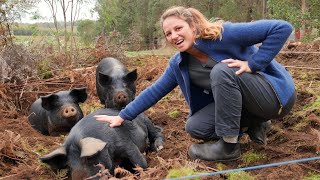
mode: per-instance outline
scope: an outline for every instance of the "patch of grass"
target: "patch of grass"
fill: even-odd
[[[146,62],[138,58],[133,61],[133,62],[135,66],[144,66]]]
[[[53,73],[52,73],[50,65],[50,61],[48,60],[44,60],[40,62],[39,63],[37,66],[38,75],[39,75],[41,79],[48,79],[52,77],[53,77]]]
[[[48,153],[49,151],[47,148],[40,144],[36,144],[33,149],[34,152],[40,156],[41,156]]]
[[[255,178],[248,173],[244,171],[240,171],[238,172],[233,172],[228,175],[227,179],[230,180],[254,180]]]
[[[197,174],[196,171],[193,170],[193,169],[186,167],[182,167],[178,169],[171,169],[169,170],[167,175],[166,178],[177,178],[181,177],[194,175]],[[194,179],[198,180],[201,178],[195,178]]]
[[[297,124],[294,126],[294,130],[298,131],[302,130],[309,125],[310,121],[308,117],[309,114],[316,111],[319,111],[320,107],[320,96],[317,96],[317,99],[312,103],[308,104],[303,107],[303,110],[299,111],[295,113],[295,116],[300,117],[301,117],[302,120]]]
[[[320,96],[317,96],[317,99],[312,104],[308,104],[303,108],[307,111],[313,111],[319,109],[320,109]]]
[[[250,164],[266,158],[266,156],[262,154],[256,154],[258,153],[247,151],[249,152],[244,153],[241,158],[243,162],[245,165],[246,166]]]
[[[319,180],[320,178],[320,174],[308,173],[310,174],[302,179],[304,180]]]
[[[217,163],[216,165],[216,169],[220,171],[222,171],[226,169],[226,165],[222,163]]]
[[[174,118],[178,118],[181,114],[182,113],[178,110],[175,110],[168,113],[168,115],[169,117]]]
[[[100,101],[96,102],[89,103],[89,102],[82,103],[81,102],[80,107],[84,115],[87,115],[95,111],[104,107],[104,105],[100,104]]]

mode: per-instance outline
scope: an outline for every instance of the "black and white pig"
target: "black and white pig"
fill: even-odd
[[[163,148],[164,139],[161,133],[161,129],[153,124],[143,113],[131,121],[124,121],[122,125],[118,127],[110,128],[109,123],[97,121],[95,120],[94,115],[117,115],[120,111],[113,109],[109,109],[100,109],[88,115],[78,122],[72,129],[62,145],[50,153],[39,158],[41,161],[48,164],[53,169],[59,169],[70,168],[72,179],[82,179],[96,175],[99,172],[100,168],[94,165],[101,164],[113,174],[115,167],[122,164],[122,162],[130,162],[132,166],[139,166],[143,168],[147,168],[147,161],[142,153],[146,151],[149,146],[151,150],[159,150]]]
[[[62,91],[45,96],[43,96],[38,99],[31,105],[30,114],[28,119],[32,127],[37,130],[41,133],[45,135],[56,136],[63,134],[67,134],[71,129],[79,120],[83,118],[83,113],[80,107],[79,108],[79,103],[83,103],[87,99],[87,95],[86,88],[76,88],[69,91]]]
[[[101,104],[105,105],[105,107],[115,109],[120,109],[125,106],[135,98],[136,89],[135,82],[137,78],[137,70],[130,71],[118,60],[114,58],[109,57],[101,60],[97,67],[96,72],[96,86],[97,94],[100,100]]]

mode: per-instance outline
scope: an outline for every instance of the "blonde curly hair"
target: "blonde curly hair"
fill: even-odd
[[[168,9],[164,12],[160,18],[160,23],[162,28],[163,26],[163,21],[167,18],[173,16],[177,17],[185,21],[189,24],[190,27],[194,27],[197,31],[196,38],[210,39],[215,40],[218,38],[221,39],[222,37],[223,26],[222,25],[223,21],[219,21],[211,22],[199,11],[197,9],[191,8],[187,8],[180,6],[173,6]]]

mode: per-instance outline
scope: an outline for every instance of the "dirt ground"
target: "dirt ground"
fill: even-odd
[[[138,170],[136,175],[126,174],[121,168],[118,175],[123,179],[164,179],[167,175],[169,169],[182,169],[187,167],[202,172],[211,172],[286,161],[319,156],[320,150],[320,51],[309,46],[301,46],[289,49],[277,56],[279,62],[286,66],[293,76],[296,84],[297,94],[298,99],[292,112],[283,119],[272,119],[272,128],[268,135],[268,144],[264,146],[254,144],[245,134],[241,139],[241,146],[242,152],[241,159],[232,162],[222,163],[199,161],[192,161],[188,159],[187,152],[189,145],[199,142],[193,139],[185,132],[184,127],[188,111],[186,104],[178,87],[146,112],[146,113],[155,124],[160,126],[164,129],[163,133],[165,137],[165,147],[159,152],[147,153],[149,168],[145,170]],[[85,114],[100,106],[95,91],[95,67],[80,69],[66,72],[47,80],[30,80],[22,85],[6,84],[0,84],[0,180],[19,179],[66,179],[66,171],[54,172],[38,160],[39,155],[45,154],[58,147],[63,141],[64,137],[51,137],[42,135],[30,127],[27,119],[30,105],[37,97],[61,90],[84,86],[88,87],[89,99],[81,105]],[[312,175],[320,175],[320,160],[272,167],[255,170],[245,171],[247,175],[256,179],[303,179]],[[139,75],[137,83],[137,94],[151,84],[160,76],[167,64],[169,57],[150,55],[131,58],[126,60],[125,64],[131,69],[137,68]],[[226,179],[227,175],[212,176],[201,179]]]

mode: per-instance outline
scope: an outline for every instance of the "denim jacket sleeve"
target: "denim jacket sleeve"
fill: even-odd
[[[256,44],[261,43],[256,53],[255,52],[249,60],[248,58],[248,64],[253,73],[254,72],[258,71],[268,66],[275,57],[279,52],[290,35],[293,29],[292,25],[285,21],[281,20],[258,20],[258,21],[246,23],[224,23],[225,31],[222,37],[227,39],[232,43],[236,43],[242,46],[252,46]]]
[[[119,116],[124,119],[127,120],[131,120],[135,118],[141,113],[152,106],[156,103],[163,97],[171,91],[177,86],[177,82],[172,67],[171,69],[170,64],[169,64],[164,72],[160,77],[159,79],[155,81],[155,83],[144,90],[130,103],[122,110],[120,111]]]

